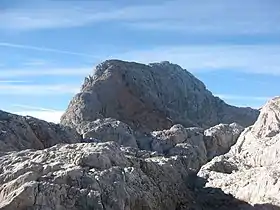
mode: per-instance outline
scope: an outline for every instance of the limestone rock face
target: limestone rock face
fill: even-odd
[[[207,154],[208,160],[211,160],[213,157],[221,155],[227,153],[231,147],[231,146],[235,144],[237,140],[241,133],[244,129],[243,127],[235,123],[231,123],[233,124],[220,124],[210,128],[204,131],[206,148],[207,150]]]
[[[26,149],[30,148],[37,149],[41,149],[45,148],[61,143],[76,143],[81,141],[80,135],[74,130],[65,126],[57,124],[51,123],[46,122],[35,118],[29,117],[24,117],[1,111],[0,112],[0,151],[11,151],[15,150],[17,151]]]
[[[136,148],[138,150],[147,150],[153,152],[155,152],[160,155],[170,156],[179,155],[188,157],[188,167],[197,170],[209,160],[218,155],[225,154],[235,142],[243,129],[242,127],[234,123],[229,125],[227,124],[221,124],[208,129],[204,131],[202,128],[195,127],[189,128],[185,128],[181,125],[177,124],[168,129],[160,131],[154,131],[148,134],[140,134],[132,129],[126,124],[111,118],[104,118],[106,119],[101,119],[91,122],[85,122],[79,125],[78,130],[83,136],[83,142],[104,142],[113,141],[123,146]]]
[[[191,203],[192,195],[186,185],[188,171],[184,164],[183,157],[179,157],[173,156],[168,158],[162,157],[158,157],[138,158],[122,151],[118,145],[112,142],[106,143],[86,143],[63,145],[57,145],[48,149],[35,151],[27,150],[19,152],[3,154],[0,157],[0,180],[1,184],[0,189],[0,209],[11,210],[23,210],[27,209],[32,210],[49,210],[53,209],[68,210],[101,209],[99,210],[112,209],[116,210],[159,209],[167,209],[174,210],[185,206],[189,209],[195,205]]]
[[[52,210],[56,209],[63,210],[144,210],[225,210],[237,210],[275,209],[273,208],[255,208],[222,192],[221,190],[208,188],[202,189],[193,187],[193,174],[186,164],[188,156],[174,156],[166,157],[146,151],[141,151],[131,147],[121,147],[112,141],[104,143],[82,143],[58,145],[42,150],[26,150],[18,152],[0,153],[0,210]]]
[[[262,108],[260,116],[254,125],[245,129],[238,139],[236,144],[231,149],[228,153],[222,156],[216,157],[210,162],[202,167],[198,175],[208,180],[206,186],[213,187],[220,187],[225,193],[230,193],[237,198],[244,200],[253,204],[260,203],[268,203],[280,206],[280,136],[279,132],[280,102],[280,97],[271,100]]]
[[[187,161],[188,168],[193,168],[191,169],[197,170],[204,164],[206,163],[207,159],[207,153],[204,142],[203,129],[199,128],[185,128],[181,125],[173,125],[170,129],[161,131],[155,131],[151,133],[154,138],[151,143],[151,147],[152,151],[156,151],[161,154],[165,154],[169,156],[175,155],[179,155],[188,157],[188,163]]]
[[[156,130],[162,130],[167,129],[176,124],[180,124],[186,127],[210,127],[220,123],[231,123],[235,122],[241,125],[246,126],[253,124],[260,111],[248,108],[239,108],[228,105],[217,97],[214,97],[210,91],[206,89],[205,85],[190,73],[179,66],[168,62],[155,63],[147,65],[133,62],[128,62],[117,60],[107,60],[96,67],[94,75],[86,78],[80,92],[72,99],[67,110],[61,119],[62,124],[75,128],[84,121],[92,122],[98,119],[109,118],[113,118],[121,121],[129,125],[134,129],[150,132]]]
[[[131,147],[137,147],[137,144],[136,139],[134,135],[134,131],[127,125],[126,124],[114,119],[110,118],[106,118],[104,119],[99,119],[95,121],[91,122],[83,122],[83,123],[79,125],[78,130],[83,136],[84,141],[85,140],[89,140],[93,138],[104,142],[110,141],[114,141],[118,143],[120,145]]]

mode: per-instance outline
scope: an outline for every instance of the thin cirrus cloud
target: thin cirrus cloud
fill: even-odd
[[[28,83],[31,81],[23,80],[0,80],[0,84],[8,84],[23,83]]]
[[[60,119],[64,111],[56,110],[58,111],[34,111],[26,110],[28,111],[23,110],[25,111],[9,111],[12,112],[15,114],[25,116],[30,116],[47,121],[49,122],[58,123],[60,122]]]
[[[31,116],[40,119],[50,122],[57,123],[59,123],[61,117],[64,112],[63,110],[58,110],[48,109],[43,107],[39,107],[31,106],[27,105],[13,104],[10,109],[6,109],[5,111],[13,113],[18,115],[25,116]]]
[[[223,71],[228,70],[237,71],[254,74],[280,75],[280,45],[224,45],[220,46],[206,45],[197,45],[195,46],[169,46],[155,47],[154,49],[129,51],[129,52],[117,54],[114,57],[121,59],[131,60],[146,63],[162,61],[163,60],[167,60],[180,65],[193,72],[200,71]]]
[[[0,75],[0,79],[15,78],[23,78],[28,77],[28,78],[32,77],[45,76],[80,76],[82,77],[87,75],[91,73],[93,70],[90,68],[84,67],[86,68],[48,68],[32,69],[28,68],[14,69],[5,69],[5,71],[2,71]]]
[[[36,118],[45,120],[50,122],[59,123],[61,117],[64,112],[63,110],[59,110],[42,107],[33,106],[22,104],[12,104],[11,107],[11,112],[12,112],[19,115],[27,116],[31,116]],[[20,111],[17,111],[18,110]]]
[[[79,92],[79,87],[74,85],[58,85],[52,84],[46,85],[41,85],[21,84],[0,84],[0,95],[31,95],[35,96],[50,95],[56,95],[75,94]]]
[[[0,47],[13,48],[36,51],[52,53],[57,54],[65,54],[79,56],[85,57],[96,58],[96,56],[85,53],[76,52],[65,50],[56,49],[52,48],[40,47],[29,45],[23,45],[14,43],[4,42],[0,42]]]
[[[48,64],[49,63],[43,60],[29,60],[31,61],[27,61],[22,64],[24,66],[44,66]]]
[[[114,54],[109,57],[114,58],[136,61],[145,63],[156,62],[166,60],[179,64],[191,71],[197,71],[220,70],[229,69],[249,73],[280,75],[280,59],[279,61],[280,53],[280,45],[219,45],[215,46],[211,45],[182,46],[163,46],[157,47],[147,50],[133,50],[126,52]],[[91,68],[86,67],[84,68],[58,68],[34,70],[11,70],[1,73],[0,78],[8,78],[16,76],[49,75],[82,75],[84,76],[92,72]],[[22,49],[43,51],[50,48],[44,48],[26,45],[20,45],[12,43],[0,43],[0,47],[7,47],[12,48],[20,46]],[[47,53],[70,53],[70,52],[58,49],[53,49]],[[75,52],[71,52],[72,55],[91,56],[87,54]],[[103,60],[108,59],[108,56],[102,56],[101,54],[97,60]]]
[[[264,1],[260,0],[256,0],[240,1],[242,0],[231,1],[215,0],[210,2],[206,2],[201,0],[196,1],[186,0],[176,0],[172,1],[144,1],[144,3],[130,3],[130,5],[122,6],[114,1],[102,3],[94,1],[86,5],[79,5],[69,4],[69,1],[60,1],[59,5],[51,1],[45,1],[49,3],[44,6],[37,4],[37,8],[32,5],[26,6],[22,9],[14,8],[8,8],[2,11],[0,15],[0,28],[21,29],[29,30],[36,29],[52,28],[73,27],[78,27],[92,24],[108,22],[114,22],[123,24],[128,27],[149,30],[182,30],[190,32],[202,33],[235,34],[270,33],[280,32],[280,28],[278,25],[280,15],[278,11],[279,1],[271,0]]]
[[[110,56],[111,58],[115,58],[136,61],[145,63],[156,62],[166,60],[179,64],[191,71],[207,71],[231,69],[231,70],[249,73],[280,75],[280,59],[279,61],[280,53],[280,45],[219,45],[215,46],[211,45],[195,46],[162,46],[147,50],[137,50],[120,53]],[[77,75],[84,76],[92,72],[92,69],[88,67],[82,68],[65,68],[35,69],[23,69],[19,70],[15,69],[11,69],[1,73],[0,78],[9,78],[21,76],[55,75]],[[31,47],[27,45],[19,45],[27,47],[23,49],[31,50],[35,49],[38,50],[42,48],[38,47]],[[10,43],[5,47],[12,47],[17,46],[17,44]],[[108,57],[100,55],[99,60],[106,60]],[[65,52],[58,49],[54,51]]]
[[[213,94],[216,96],[222,99],[227,100],[239,100],[254,101],[258,101],[262,102],[270,100],[270,99],[274,97],[258,96],[249,96],[239,95],[223,94]]]

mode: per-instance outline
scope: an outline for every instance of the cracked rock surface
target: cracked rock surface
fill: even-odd
[[[11,210],[17,209],[22,210],[28,209],[33,210],[46,210],[59,209],[63,210],[96,209],[175,209],[181,205],[187,205],[191,200],[191,194],[186,186],[187,182],[188,171],[184,164],[184,157],[173,156],[168,158],[159,156],[155,157],[151,156],[142,158],[131,155],[131,152],[126,152],[113,142],[105,143],[84,143],[64,145],[59,145],[43,150],[27,150],[13,153],[1,154],[0,159],[0,181],[2,184],[0,187],[0,209]]]
[[[271,100],[262,108],[260,116],[254,125],[245,129],[235,144],[227,154],[217,157],[202,167],[198,175],[208,180],[205,186],[221,188],[224,192],[233,194],[237,198],[253,204],[268,203],[280,206],[280,133],[279,135],[280,127],[280,96]]]

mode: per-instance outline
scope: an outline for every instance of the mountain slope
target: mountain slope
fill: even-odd
[[[109,117],[114,118],[126,123],[135,129],[135,128],[146,131],[167,129],[176,124],[181,124],[185,127],[198,126],[207,128],[220,123],[229,123],[236,122],[243,126],[251,125],[257,118],[259,111],[249,108],[239,108],[228,105],[218,97],[214,97],[210,91],[206,89],[204,84],[190,73],[179,66],[168,62],[155,63],[147,65],[133,62],[128,62],[117,60],[107,60],[96,67],[94,75],[86,78],[80,92],[74,97],[65,113],[61,119],[62,124],[68,125],[74,127],[84,121],[93,121],[97,119]]]

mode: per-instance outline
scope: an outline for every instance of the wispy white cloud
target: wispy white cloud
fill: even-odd
[[[55,112],[58,110],[46,108],[43,107],[33,106],[22,104],[12,104],[12,107],[18,108],[22,109],[26,111],[31,111],[29,110],[34,111],[44,111],[51,112]]]
[[[58,85],[54,84],[42,85],[34,85],[26,84],[28,85],[14,84],[0,84],[0,95],[37,95],[41,96],[46,95],[51,95],[70,94],[75,94],[79,92],[79,87],[74,85]]]
[[[63,110],[52,109],[43,107],[34,106],[22,104],[12,104],[10,109],[5,111],[24,116],[29,116],[44,120],[50,122],[59,123],[60,119],[60,118],[64,112]]]
[[[248,73],[263,74],[280,75],[280,45],[224,45],[220,46],[208,45],[191,45],[189,46],[167,46],[157,47],[153,49],[129,51],[125,53],[117,54],[111,56],[119,59],[130,60],[146,63],[162,61],[163,60],[167,60],[180,65],[192,72],[201,71],[223,71],[227,70],[240,71]]]
[[[45,52],[49,52],[53,53],[64,54],[80,56],[87,57],[96,58],[98,57],[90,54],[77,52],[64,50],[57,49],[51,48],[41,47],[29,45],[23,45],[14,43],[4,42],[0,42],[0,47],[13,48],[21,49],[25,50],[29,50]],[[1,18],[0,21],[1,23]]]
[[[7,84],[22,83],[29,83],[29,81],[23,80],[0,80],[0,85],[1,83],[3,84]]]
[[[23,63],[22,65],[27,66],[44,66],[48,64],[46,61],[42,60],[34,59],[36,60],[30,60]]]
[[[50,122],[59,123],[61,117],[64,112],[62,111],[17,111],[15,112],[11,112],[18,115],[27,116],[29,116],[44,120]]]
[[[280,75],[280,45],[232,45],[198,45],[164,46],[152,48],[145,50],[138,50],[121,53],[113,54],[109,57],[100,55],[98,61],[101,61],[110,58],[115,58],[127,60],[131,60],[145,63],[156,62],[166,60],[179,64],[191,71],[202,71],[225,70],[231,69],[232,70],[250,73]],[[32,68],[10,69],[6,69],[0,73],[0,79],[9,78],[22,77],[27,76],[32,77],[46,75],[69,76],[85,76],[93,72],[92,67],[66,68],[48,68],[44,67],[39,69]]]
[[[45,67],[40,69],[36,68],[37,69],[31,68],[11,69],[5,69],[5,71],[1,72],[0,77],[0,79],[13,78],[21,78],[26,77],[31,78],[29,77],[48,76],[86,76],[94,71],[90,68],[84,67],[86,68],[47,68]]]
[[[240,100],[251,101],[249,102],[254,101],[259,101],[264,102],[269,100],[273,98],[274,97],[258,96],[248,96],[240,95],[224,94],[213,94],[216,96],[222,99],[227,100]]]
[[[98,3],[98,8],[96,0],[86,4],[74,5],[69,3],[69,1],[60,1],[59,5],[50,0],[47,7],[37,7],[31,6],[20,9],[16,8],[9,8],[1,12],[0,17],[0,28],[27,29],[73,27],[82,26],[90,24],[115,21],[137,28],[153,30],[170,30],[170,28],[191,32],[224,33],[264,33],[279,32],[280,28],[278,25],[280,15],[278,11],[279,6],[279,2],[272,0],[263,1],[261,0],[251,0],[243,1],[239,0],[233,1],[215,0],[210,2],[206,2],[202,0],[193,1],[189,0],[176,0],[172,1],[160,1],[145,3],[130,3],[125,6],[121,6],[114,1],[107,2],[103,1]]]

